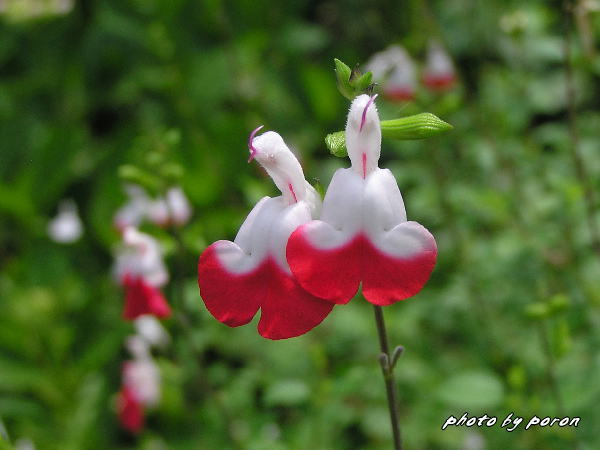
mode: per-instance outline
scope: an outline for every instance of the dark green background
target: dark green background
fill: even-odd
[[[141,448],[146,449],[383,449],[392,445],[383,384],[377,361],[377,339],[370,306],[361,298],[335,310],[324,323],[306,336],[281,342],[263,340],[252,325],[230,330],[210,317],[199,298],[195,278],[197,255],[214,240],[231,238],[258,198],[277,191],[255,164],[247,165],[246,137],[258,124],[279,132],[300,155],[307,177],[326,187],[334,170],[349,163],[327,154],[323,136],[344,127],[348,102],[335,90],[334,56],[352,66],[392,43],[401,43],[422,63],[430,35],[443,40],[459,70],[460,84],[446,95],[435,95],[422,89],[411,105],[377,103],[384,120],[428,110],[454,125],[455,130],[425,142],[384,142],[381,165],[392,169],[402,190],[409,217],[431,229],[439,245],[439,261],[430,282],[418,296],[385,309],[391,340],[407,347],[397,367],[401,420],[407,449],[465,449],[482,438],[486,449],[600,449],[600,331],[600,254],[593,249],[586,220],[585,184],[597,193],[600,179],[598,95],[600,14],[592,11],[570,31],[580,155],[588,178],[576,174],[569,131],[565,69],[566,17],[559,2],[488,0],[380,2],[339,1],[313,2],[141,0],[78,1],[70,14],[31,16],[34,0],[15,0],[0,17],[0,418],[13,442],[28,437],[41,449]],[[133,327],[121,321],[122,293],[110,278],[111,252],[119,237],[111,225],[113,213],[124,202],[118,170],[123,163],[143,168],[153,151],[184,167],[182,184],[194,207],[194,218],[181,232],[184,249],[179,266],[172,235],[147,225],[146,229],[164,242],[174,282],[166,289],[179,317],[165,322],[174,339],[171,348],[157,354],[163,377],[163,398],[138,439],[120,431],[114,409],[122,361],[128,357],[121,344]],[[440,429],[446,417],[466,412],[504,417],[512,411],[521,416],[581,416],[580,427],[504,431],[500,427]],[[74,246],[59,246],[46,237],[46,224],[63,197],[76,200],[85,226],[85,237]],[[179,133],[180,143],[170,146],[168,134]]]

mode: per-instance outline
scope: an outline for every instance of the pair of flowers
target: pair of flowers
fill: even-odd
[[[402,197],[392,172],[378,167],[381,145],[381,127],[373,96],[361,95],[352,101],[346,127],[346,144],[351,163],[351,168],[336,171],[322,203],[320,197],[305,179],[300,164],[277,132],[267,132],[255,138],[258,128],[249,138],[250,160],[256,159],[266,170],[282,193],[278,198],[265,197],[253,208],[241,227],[234,241],[217,241],[206,249],[199,258],[198,277],[201,296],[207,308],[216,319],[232,327],[249,323],[258,310],[262,311],[257,331],[267,339],[284,339],[304,334],[320,323],[331,311],[335,304],[345,304],[356,294],[361,283],[364,297],[374,305],[386,306],[414,295],[425,285],[435,264],[437,253],[434,237],[421,224],[407,221]]]
[[[162,195],[156,198],[151,198],[142,187],[134,184],[129,184],[125,186],[125,192],[128,198],[128,202],[117,211],[113,220],[114,225],[119,231],[123,231],[127,226],[138,226],[146,219],[161,227],[165,227],[170,225],[181,226],[188,222],[191,216],[192,211],[189,202],[182,189],[177,186],[172,186]]]
[[[125,304],[123,314],[123,318],[127,320],[134,320],[143,315],[150,315],[160,318],[166,318],[170,316],[171,310],[160,289],[168,282],[169,276],[163,260],[162,249],[159,243],[150,235],[140,232],[136,228],[129,226],[122,232],[123,243],[117,255],[114,270],[116,279],[125,289]]]
[[[382,85],[384,96],[391,101],[408,101],[414,99],[417,89],[417,68],[407,50],[398,45],[392,45],[386,49],[373,55],[366,64],[365,69],[372,72],[374,80]],[[453,86],[456,80],[456,73],[451,59],[444,47],[437,40],[431,40],[429,44],[422,79],[425,86],[430,90],[439,91],[447,90]]]

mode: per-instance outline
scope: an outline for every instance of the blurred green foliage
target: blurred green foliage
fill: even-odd
[[[530,449],[600,448],[600,352],[600,258],[591,246],[585,207],[585,188],[573,165],[564,64],[565,16],[560,2],[504,1],[309,2],[152,0],[83,0],[74,2],[21,0],[0,2],[0,426],[12,443],[29,438],[40,449],[138,448],[143,449],[382,449],[391,443],[384,390],[377,362],[376,334],[369,305],[359,299],[339,308],[313,333],[280,343],[261,339],[252,325],[230,330],[210,317],[198,295],[195,277],[197,256],[210,242],[232,237],[255,201],[277,190],[255,165],[246,165],[248,132],[260,124],[279,132],[299,155],[308,178],[326,187],[334,170],[348,162],[330,156],[322,139],[329,133],[343,129],[348,101],[338,93],[332,63],[336,57],[353,66],[396,41],[422,62],[429,37],[436,36],[446,44],[459,70],[460,85],[443,95],[420,88],[415,102],[399,105],[377,100],[381,118],[390,119],[430,111],[455,126],[452,132],[427,141],[384,141],[381,165],[395,172],[410,218],[428,226],[438,241],[440,259],[430,282],[416,298],[385,309],[391,340],[407,347],[396,368],[403,434],[408,449],[461,449],[482,441],[487,449],[525,448]],[[157,355],[164,380],[161,405],[150,413],[145,431],[137,439],[120,431],[115,414],[115,395],[120,385],[120,364],[127,356],[122,345],[132,326],[121,321],[122,293],[110,278],[111,252],[119,237],[110,224],[115,210],[124,201],[120,175],[143,183],[144,174],[158,169],[179,178],[195,209],[194,220],[181,231],[182,255],[172,235],[149,227],[166,245],[173,281],[167,293],[187,327],[175,318],[167,322],[174,345]],[[577,1],[577,20],[570,39],[577,112],[578,149],[595,192],[600,186],[600,160],[597,156],[600,15]],[[508,433],[499,427],[440,429],[447,416],[469,414],[582,417],[578,428],[539,428]],[[70,247],[59,246],[46,238],[46,224],[62,198],[75,199],[85,225],[85,238]],[[144,159],[156,151],[163,155],[159,162]]]

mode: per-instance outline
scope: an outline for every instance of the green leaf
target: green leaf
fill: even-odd
[[[399,140],[417,140],[429,138],[453,129],[454,127],[431,113],[421,113],[412,116],[396,119],[381,121],[381,129],[383,138],[387,138]],[[343,157],[347,156],[347,150],[345,142],[345,131],[339,131],[327,135],[325,138],[326,145],[330,153],[338,157]]]
[[[536,302],[530,304],[526,306],[525,311],[526,317],[533,320],[537,320],[542,319],[548,316],[550,311],[547,303],[541,302]]]
[[[559,313],[569,308],[569,298],[564,294],[555,294],[549,301],[549,307],[551,313]]]
[[[12,448],[6,439],[5,441],[1,434],[0,437],[0,450],[12,450],[13,446]]]
[[[491,372],[481,371],[470,371],[460,373],[451,377],[440,386],[438,393],[439,398],[445,403],[455,408],[462,409],[472,412],[479,410],[491,409],[498,406],[502,402],[504,394],[504,388],[498,376]]]
[[[154,174],[152,174],[133,165],[126,164],[119,167],[118,172],[121,179],[128,182],[141,185],[149,191],[153,193],[159,193],[161,190],[161,180]]]
[[[278,405],[287,406],[296,405],[301,403],[308,399],[310,391],[306,383],[298,380],[285,380],[269,386],[265,394],[265,403],[268,405]]]
[[[350,80],[352,73],[351,69],[345,64],[341,61],[337,59],[334,59],[336,76],[337,80],[337,85],[338,89],[342,95],[350,100],[354,99],[354,92],[352,87],[350,84]]]

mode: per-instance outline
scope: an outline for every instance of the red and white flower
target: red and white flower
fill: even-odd
[[[139,336],[134,335],[129,337],[126,344],[134,359],[124,362],[122,375],[123,385],[129,387],[133,392],[137,400],[145,407],[152,407],[157,405],[160,399],[160,372],[158,367],[151,356],[150,349],[144,339]]]
[[[389,305],[416,294],[428,280],[436,261],[437,251],[434,237],[420,224],[407,220],[403,199],[391,170],[378,168],[381,143],[380,123],[373,97],[362,95],[353,100],[346,125],[346,144],[351,162],[351,168],[337,170],[328,188],[323,204],[321,218],[302,225],[291,235],[287,247],[287,259],[293,274],[302,286],[314,295],[340,304],[347,303],[356,293],[361,283],[364,297],[375,305]]]
[[[257,329],[263,337],[271,339],[284,339],[304,334],[320,323],[330,312],[333,305],[314,296],[302,289],[292,275],[285,257],[286,244],[291,233],[299,226],[317,217],[321,204],[319,196],[305,178],[299,162],[286,145],[280,135],[274,132],[267,132],[255,138],[260,126],[249,137],[250,161],[255,158],[267,172],[281,192],[282,196],[262,198],[245,219],[234,241],[220,240],[209,246],[200,256],[198,268],[198,281],[202,298],[207,308],[216,319],[232,327],[243,325],[251,321],[260,308],[262,313]]]
[[[372,72],[374,80],[380,83],[382,87],[383,95],[388,99],[392,101],[408,101],[414,98],[417,86],[417,77],[415,65],[407,51],[402,47],[398,45],[393,45],[383,51],[374,54],[365,66],[365,69]]]
[[[140,432],[144,425],[144,412],[143,405],[139,402],[131,388],[127,386],[122,386],[117,398],[117,405],[119,420],[123,428],[131,432],[136,434]]]
[[[160,385],[160,372],[158,367],[151,356],[147,343],[140,336],[131,336],[127,342],[127,346],[134,358],[125,362],[122,369],[122,385],[118,400],[119,420],[124,428],[134,433],[138,433],[143,428],[144,422],[144,412],[146,408],[157,406],[161,394]]]
[[[162,258],[162,251],[159,243],[149,235],[143,233],[132,227],[127,227],[123,234],[123,245],[120,249],[116,259],[115,272],[117,278],[126,290],[125,308],[123,315],[126,320],[133,320],[142,315],[150,314],[160,318],[164,318],[170,316],[170,308],[159,288],[168,283],[168,274]]]
[[[456,81],[456,75],[453,63],[448,53],[442,45],[437,40],[430,40],[423,77],[424,84],[430,89],[440,91],[446,90],[452,87]]]

